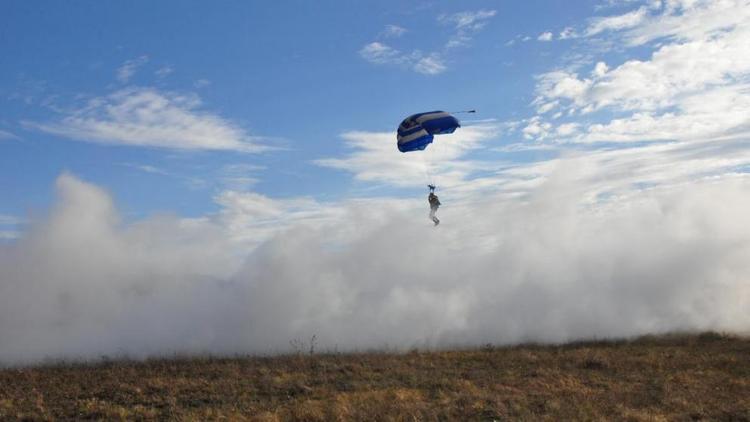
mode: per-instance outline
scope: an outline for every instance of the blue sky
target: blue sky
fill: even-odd
[[[51,183],[64,169],[108,188],[128,211],[140,216],[159,210],[173,210],[190,217],[217,209],[210,198],[221,188],[226,166],[235,166],[235,176],[258,179],[252,190],[272,196],[310,195],[330,199],[359,194],[357,185],[341,172],[313,165],[311,160],[341,155],[344,147],[339,135],[350,130],[392,131],[404,116],[421,110],[477,108],[477,118],[502,121],[522,118],[530,114],[536,75],[551,67],[568,52],[555,45],[535,40],[543,32],[575,25],[596,11],[597,2],[559,2],[512,4],[497,2],[372,2],[359,4],[336,2],[269,4],[229,2],[217,7],[206,2],[110,3],[7,2],[3,3],[0,78],[0,130],[6,132],[0,169],[4,195],[0,214],[22,216],[30,209],[44,208],[51,202]],[[54,124],[92,100],[130,89],[145,90],[162,95],[194,96],[201,104],[194,112],[213,116],[261,144],[280,149],[259,153],[238,152],[231,148],[212,152],[211,147],[183,150],[179,147],[125,146],[116,138],[103,145],[39,130],[39,125]],[[376,64],[362,58],[363,47],[376,41],[404,53],[438,54],[445,69],[434,74],[418,73],[404,64]],[[455,16],[485,11],[490,16],[478,19],[481,28],[467,30],[465,46],[445,47],[459,32]],[[498,145],[508,141],[499,137],[492,141]],[[243,172],[238,165],[252,166]],[[393,34],[387,28],[400,28]]]
[[[750,0],[699,0],[270,2],[20,1],[0,2],[0,339],[0,364],[56,356],[94,357],[123,351],[138,356],[180,351],[225,353],[281,351],[294,339],[317,335],[322,347],[354,348],[559,341],[681,330],[749,331],[750,209]],[[401,154],[396,148],[395,127],[409,114],[438,109],[453,111],[476,109],[477,114],[458,114],[464,124],[455,134],[438,136],[425,152]],[[436,182],[442,204],[438,229],[427,218],[426,183]]]

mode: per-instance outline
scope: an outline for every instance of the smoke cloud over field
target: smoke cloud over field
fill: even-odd
[[[441,208],[442,225],[435,230],[427,219],[424,201],[349,202],[331,205],[266,203],[264,208],[245,206],[245,218],[258,220],[278,206],[292,207],[298,218],[238,236],[240,212],[227,210],[209,218],[190,221],[166,214],[127,224],[121,221],[108,193],[67,173],[57,179],[58,200],[47,216],[33,221],[17,241],[0,245],[0,364],[37,362],[49,358],[97,358],[103,355],[140,357],[176,353],[266,353],[290,350],[290,341],[316,336],[318,349],[408,348],[534,341],[554,342],[593,337],[615,337],[676,330],[717,330],[746,333],[750,328],[750,183],[742,176],[727,176],[670,189],[655,189],[584,206],[567,182],[551,179],[522,199],[500,200],[490,195]]]
[[[547,59],[504,62],[500,78],[475,78],[469,85],[485,84],[486,97],[441,95],[447,104],[483,103],[488,110],[419,154],[397,153],[393,131],[369,132],[391,118],[370,120],[363,111],[377,106],[363,103],[351,119],[312,115],[318,139],[294,139],[292,144],[322,156],[297,153],[232,164],[234,154],[200,163],[201,178],[184,177],[193,159],[166,157],[119,164],[169,181],[207,188],[215,178],[217,212],[194,219],[165,213],[134,221],[122,218],[107,190],[67,173],[57,177],[57,199],[44,216],[0,215],[0,366],[62,358],[87,359],[114,356],[142,357],[178,353],[270,353],[291,351],[315,335],[317,350],[399,349],[619,337],[680,330],[717,330],[750,334],[750,60],[750,0],[674,0],[640,2],[604,2],[597,16],[566,26],[543,28],[545,50],[537,49],[530,34],[517,34],[505,47]],[[202,103],[199,93],[167,90],[163,80],[142,86],[128,86],[135,72],[149,61],[145,56],[125,62],[116,75],[121,88],[43,106],[58,113],[46,119],[18,115],[24,129],[87,142],[188,151],[261,152],[275,149]],[[449,26],[464,46],[502,15],[486,9],[436,17],[440,24]],[[401,34],[417,33],[415,28],[400,28],[400,34],[379,35],[357,53],[376,65],[395,64],[408,47],[390,47]],[[309,177],[306,187],[328,179],[321,166],[344,177],[308,197],[272,198],[251,190],[263,179],[269,191]],[[71,160],[77,150],[65,151],[56,163],[34,160],[47,144],[27,141],[27,150],[13,144],[8,162],[77,169],[91,162]],[[441,226],[433,228],[425,198],[397,196],[430,182],[439,185]],[[460,75],[459,63],[434,54],[422,56],[437,73]],[[514,107],[521,98],[531,98],[532,116]],[[23,199],[0,193],[13,209],[23,209]],[[525,77],[534,79],[534,92],[507,94],[527,84]],[[155,192],[147,192],[136,205],[148,209]],[[327,137],[340,132],[344,146],[334,148]],[[5,146],[21,137],[0,131]],[[101,181],[130,177],[113,171]],[[403,83],[398,79],[377,77],[377,83]],[[323,202],[331,193],[348,199]],[[499,43],[495,33],[482,42]],[[304,124],[290,132],[305,133]],[[473,67],[467,56],[459,61]]]

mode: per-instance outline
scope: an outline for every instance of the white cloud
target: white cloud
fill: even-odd
[[[659,37],[671,37],[671,41],[657,46],[646,60],[627,60],[622,64],[610,67],[602,61],[598,61],[587,78],[568,70],[557,70],[545,73],[538,78],[537,96],[533,103],[540,114],[554,110],[573,116],[581,116],[597,111],[608,111],[620,114],[610,121],[580,122],[583,129],[577,139],[587,141],[599,140],[614,141],[715,139],[749,133],[747,117],[749,113],[747,79],[750,75],[750,62],[745,51],[750,42],[750,28],[736,24],[736,14],[744,14],[748,7],[731,12],[723,1],[709,3],[699,1],[692,3],[669,3],[661,14],[644,20],[621,35],[625,40],[632,40],[644,34],[650,39],[655,36],[652,30],[655,22],[667,22]]]
[[[594,19],[585,32],[585,36],[593,36],[605,31],[615,31],[634,27],[643,22],[647,15],[648,10],[645,6],[622,15],[598,18]]]
[[[664,38],[679,41],[710,40],[714,35],[725,31],[743,28],[750,17],[750,1],[746,0],[675,0],[667,1],[661,14],[654,15],[638,26],[624,33],[625,41],[631,45],[641,45],[653,40]]]
[[[558,136],[566,137],[575,134],[579,130],[580,124],[576,123],[566,123],[560,125],[556,128],[556,132]]]
[[[481,155],[536,150],[551,158],[533,162],[475,161],[469,157],[498,134],[498,125],[465,126],[451,136],[439,136],[424,153],[398,153],[394,133],[348,132],[342,136],[350,149],[344,156],[317,160],[315,164],[348,172],[362,182],[415,189],[437,172],[443,224],[435,230],[428,220],[426,199],[373,198],[324,202],[308,197],[274,198],[251,191],[252,182],[215,195],[219,211],[194,220],[165,215],[124,223],[106,192],[67,174],[58,179],[59,198],[47,217],[32,222],[20,237],[0,246],[0,339],[0,364],[56,357],[94,357],[124,353],[135,357],[183,352],[240,353],[286,351],[290,340],[317,335],[323,349],[337,345],[340,350],[388,346],[399,348],[612,337],[678,330],[749,332],[750,218],[749,176],[750,90],[742,46],[747,44],[747,28],[730,24],[712,32],[687,25],[697,13],[706,18],[705,29],[718,25],[713,12],[724,4],[668,2],[662,12],[687,21],[669,21],[663,34],[682,27],[645,59],[617,63],[595,59],[585,71],[562,69],[539,76],[535,109],[559,117],[554,123],[539,115],[506,125],[534,142],[485,149]],[[628,39],[651,25],[650,18],[616,35]],[[246,177],[257,168],[227,166],[225,176]],[[106,96],[88,105],[93,111],[121,103]],[[195,115],[189,98],[176,102]],[[171,105],[173,94],[156,93]],[[616,141],[630,144],[588,144],[595,141]],[[673,141],[644,143],[655,138]]]
[[[466,31],[477,31],[482,29],[487,24],[488,20],[496,15],[496,10],[479,10],[477,11],[465,11],[447,15],[442,15],[437,18],[440,22],[454,25],[457,30]]]
[[[428,176],[436,173],[436,168],[441,167],[440,183],[444,186],[456,186],[466,179],[473,171],[478,169],[479,164],[459,160],[466,152],[477,148],[497,135],[498,129],[495,125],[487,124],[486,125],[466,126],[450,135],[439,135],[425,151],[406,153],[399,152],[396,147],[396,137],[394,133],[350,132],[341,135],[352,152],[344,158],[328,158],[316,160],[316,165],[343,170],[353,173],[356,180],[406,187],[413,186],[416,180],[424,180]]]
[[[584,103],[584,96],[588,91],[591,84],[591,80],[583,79],[579,79],[577,75],[563,71],[553,71],[540,75],[538,78],[537,92],[539,95],[535,101],[536,103],[552,101],[558,99],[569,100],[575,105],[579,105]]]
[[[552,110],[557,106],[559,102],[557,101],[553,101],[551,102],[540,104],[537,108],[537,113],[539,114],[543,114],[548,112]]]
[[[583,139],[588,140],[630,141],[651,140],[681,140],[685,141],[743,136],[750,137],[750,86],[733,86],[709,90],[683,98],[675,111],[656,113],[645,111],[635,113],[627,117],[614,119],[605,124],[592,124],[589,128],[589,132]]]
[[[0,140],[4,140],[2,139],[8,140],[13,139],[17,139],[19,138],[15,135],[11,133],[6,131],[0,130]]]
[[[609,30],[621,33],[624,43],[630,46],[642,45],[651,41],[664,38],[679,41],[686,41],[710,38],[712,34],[740,26],[750,18],[750,2],[746,0],[670,0],[666,1],[654,0],[648,4],[621,15],[606,17],[599,17],[592,19],[586,31],[587,36],[595,35]]]
[[[200,89],[198,88],[202,88],[211,85],[211,81],[204,79],[197,79],[193,84],[194,87]]]
[[[626,40],[652,26],[652,21],[668,19],[668,28],[682,28],[685,33],[668,29],[670,40],[654,47],[647,59],[626,61],[613,67],[602,61],[596,61],[587,77],[580,76],[574,70],[560,69],[538,76],[537,96],[533,102],[537,115],[527,119],[520,132],[526,139],[537,141],[530,146],[545,145],[570,159],[570,154],[575,154],[580,178],[575,179],[581,190],[579,195],[595,203],[602,197],[634,196],[633,186],[666,187],[685,186],[716,178],[744,177],[750,167],[750,153],[746,147],[750,135],[750,63],[743,52],[750,43],[750,29],[734,24],[735,18],[727,14],[726,4],[698,2],[666,5],[662,16],[649,17],[618,35]],[[535,187],[534,182],[551,176],[548,163],[503,170],[503,175],[522,177],[512,186]],[[696,15],[707,18],[704,26],[694,19]],[[565,152],[564,146],[585,151]],[[723,14],[725,25],[720,25],[718,16]],[[545,113],[555,113],[551,121]]]
[[[708,140],[689,143],[674,142],[650,144],[625,148],[612,148],[589,151],[569,152],[563,158],[508,168],[502,174],[509,179],[521,175],[531,180],[548,180],[554,177],[560,177],[559,171],[571,172],[565,176],[574,191],[574,195],[584,201],[598,206],[602,204],[601,197],[626,198],[638,198],[644,193],[639,186],[648,186],[665,191],[699,185],[711,181],[732,180],[737,177],[747,179],[747,175],[737,171],[750,165],[750,152],[743,148],[743,140],[717,142]]]
[[[160,91],[153,88],[126,88],[104,97],[93,98],[87,105],[66,116],[57,122],[46,123],[24,122],[27,126],[75,140],[108,144],[168,148],[176,149],[229,150],[248,152],[259,152],[268,148],[259,144],[258,139],[247,134],[242,128],[219,116],[200,109],[200,99],[195,95],[185,95]]]
[[[174,68],[170,66],[164,66],[160,68],[155,72],[156,77],[163,78],[169,75],[174,72]]]
[[[744,333],[750,329],[747,307],[750,242],[748,179],[740,177],[715,179],[671,189],[647,189],[635,195],[616,195],[601,203],[581,207],[581,182],[608,183],[597,169],[608,160],[560,159],[547,166],[522,167],[503,184],[508,191],[520,186],[529,193],[519,200],[488,193],[458,202],[448,189],[441,193],[443,224],[436,230],[427,221],[426,202],[380,199],[324,204],[305,198],[274,199],[251,193],[225,193],[216,198],[223,210],[218,215],[195,220],[163,215],[124,224],[106,192],[66,174],[57,181],[59,197],[47,218],[36,221],[19,239],[0,246],[0,337],[0,364],[37,362],[51,358],[94,358],[124,354],[135,358],[176,353],[264,353],[288,350],[290,339],[318,336],[321,349],[351,350],[387,346],[398,348],[535,341],[553,342],[595,337],[605,338],[680,330],[714,330]],[[528,178],[540,170],[545,174],[543,180]]]
[[[116,73],[117,80],[123,83],[127,83],[132,77],[136,72],[138,68],[146,64],[149,60],[148,56],[144,55],[132,60],[127,60],[122,66],[117,69],[117,75]]]
[[[163,169],[155,166],[145,164],[131,163],[121,163],[121,165],[127,167],[135,169],[147,173],[165,175],[170,175],[170,173]]]
[[[436,53],[425,55],[418,51],[406,54],[387,45],[379,42],[373,42],[364,46],[360,51],[360,56],[369,62],[382,65],[396,65],[409,67],[416,72],[427,75],[435,75],[444,72],[447,68],[440,55]]]
[[[311,228],[332,224],[343,215],[339,205],[327,205],[308,197],[298,197],[286,199],[277,199],[243,189],[243,191],[229,190],[223,192],[215,198],[215,202],[223,208],[217,218],[222,227],[226,227],[228,239],[243,244],[245,248],[253,248],[281,233],[294,227],[302,227]]]
[[[441,73],[445,71],[446,67],[441,58],[437,55],[433,55],[426,57],[421,58],[414,66],[414,70],[420,73],[429,75],[433,75]]]
[[[476,11],[465,11],[447,15],[442,15],[438,17],[438,21],[444,24],[453,25],[455,29],[455,33],[450,38],[445,48],[448,49],[468,46],[476,33],[480,31],[486,26],[490,19],[496,15],[496,10],[480,10]]]
[[[11,241],[16,239],[20,237],[20,233],[21,225],[27,223],[24,219],[10,215],[6,215],[0,214],[0,241]]]
[[[560,33],[558,37],[561,40],[563,40],[575,38],[578,36],[573,27],[566,27]]]
[[[239,186],[239,182],[236,184],[231,184],[227,182],[220,176],[218,180],[219,183],[212,183],[204,177],[197,177],[190,171],[183,173],[172,170],[167,170],[161,167],[145,164],[128,162],[118,163],[119,165],[153,175],[157,175],[171,178],[178,181],[189,189],[194,190],[203,190],[212,186],[212,184],[226,187],[231,185],[234,186]],[[211,179],[209,180],[213,181],[216,179]]]
[[[237,164],[229,164],[225,165],[221,168],[219,177],[224,188],[228,190],[241,192],[248,190],[260,181],[256,175],[258,172],[264,170],[266,167],[244,163],[239,163]]]
[[[421,156],[414,154],[400,154],[396,149],[395,135],[390,133],[349,132],[342,135],[348,147],[354,151],[345,158],[328,158],[316,160],[316,165],[348,171],[354,173],[356,179],[361,181],[376,182],[384,182],[396,185],[409,185],[413,183],[408,179],[424,176],[425,164]]]
[[[595,6],[595,10],[599,11],[600,10],[604,10],[613,8],[618,7],[626,6],[630,4],[638,2],[642,2],[644,0],[605,0],[600,2]],[[655,1],[661,1],[657,0]]]
[[[13,216],[0,214],[0,226],[6,225],[17,225],[22,223],[24,221],[20,218],[16,217]]]
[[[551,41],[553,37],[553,34],[550,32],[545,32],[541,34],[537,37],[538,42],[539,41]]]
[[[522,133],[526,139],[535,139],[542,140],[547,138],[553,126],[550,123],[542,121],[538,116],[534,116],[536,117],[531,118],[527,125],[522,129]]]
[[[445,46],[446,49],[450,49],[455,48],[464,47],[468,46],[473,37],[458,34],[451,37]]]
[[[606,63],[599,61],[601,62],[597,62],[593,71],[593,76],[599,78],[603,77],[609,69]]]
[[[404,28],[397,25],[390,24],[386,25],[385,29],[381,32],[381,36],[385,38],[396,38],[400,37],[408,31]]]
[[[445,52],[450,49],[467,46],[472,39],[473,35],[484,27],[489,19],[497,13],[493,10],[481,10],[461,12],[449,15],[442,15],[437,18],[440,23],[454,26],[455,30],[445,45],[442,51],[423,52],[419,50],[412,50],[408,52],[401,51],[382,42],[376,41],[367,44],[359,50],[359,55],[364,59],[372,63],[382,65],[398,65],[426,75],[436,75],[448,69],[443,57]],[[393,25],[388,25],[384,31],[378,36],[382,38],[398,38],[407,31],[403,28]]]
[[[360,56],[369,62],[377,64],[400,63],[404,60],[400,52],[383,43],[377,42],[373,42],[364,46],[359,52]]]

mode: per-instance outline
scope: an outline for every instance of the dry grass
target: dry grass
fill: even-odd
[[[419,421],[424,420],[707,420],[750,421],[750,339],[710,334],[650,337],[630,341],[577,343],[561,346],[488,347],[472,350],[429,352],[295,355],[275,357],[164,359],[141,362],[120,361],[91,364],[59,364],[42,367],[0,370],[0,420],[122,420],[251,420],[268,421],[291,420],[318,421],[353,420]]]

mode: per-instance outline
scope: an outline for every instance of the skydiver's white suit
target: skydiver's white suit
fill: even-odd
[[[437,196],[431,191],[428,197],[428,201],[430,205],[430,211],[429,218],[433,221],[435,226],[441,222],[435,215],[438,209],[441,204]]]

